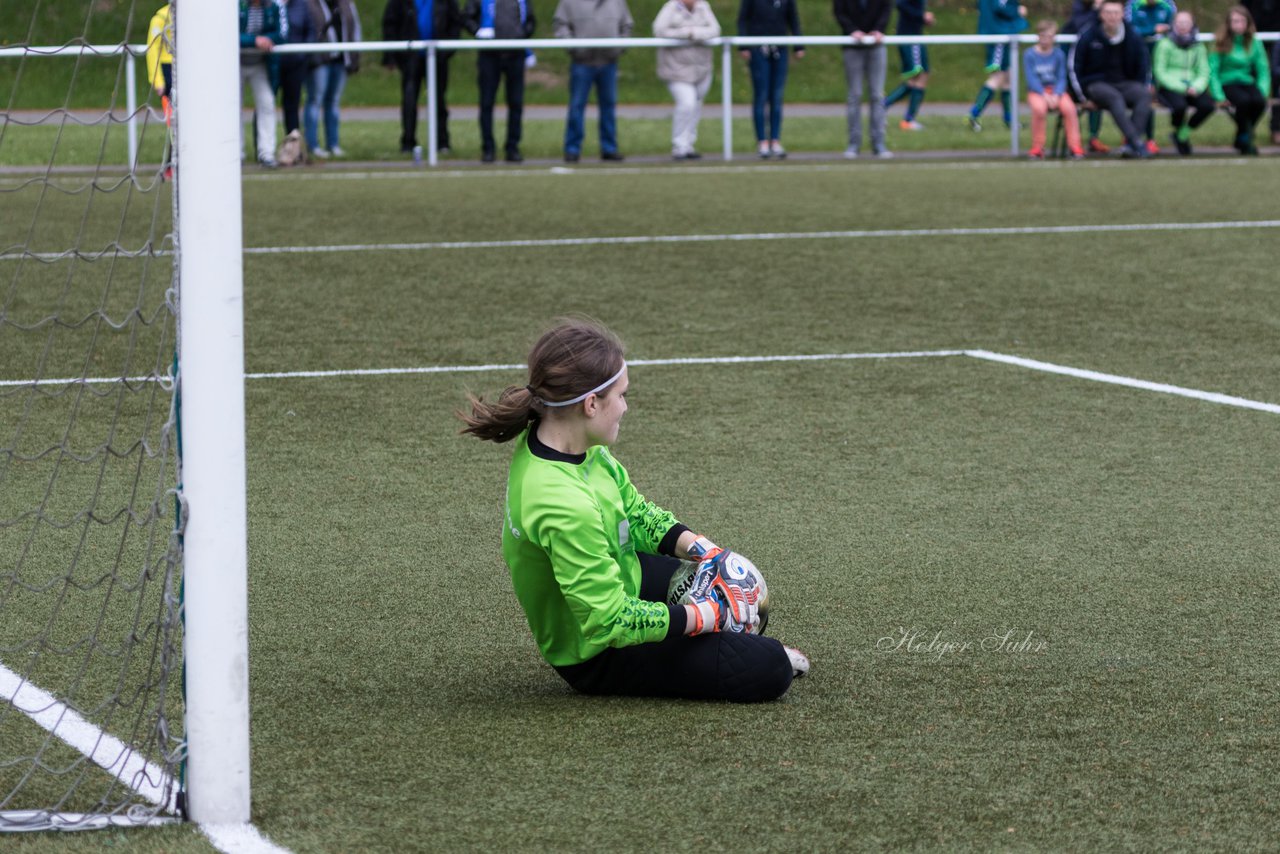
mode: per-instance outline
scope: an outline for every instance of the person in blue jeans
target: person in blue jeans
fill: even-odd
[[[316,55],[316,64],[311,71],[304,114],[304,134],[306,143],[313,156],[321,159],[344,156],[339,139],[339,104],[348,74],[358,70],[359,53],[335,51]],[[359,17],[352,0],[311,0],[311,17],[316,33],[315,42],[323,43],[359,42],[362,37]],[[326,147],[322,148],[319,141],[319,124],[323,112]]]
[[[786,152],[780,141],[783,97],[788,70],[788,54],[786,48],[773,45],[764,45],[742,50],[740,55],[748,61],[753,89],[753,118],[760,158],[786,158]],[[742,0],[738,17],[737,28],[739,36],[802,36],[795,0]],[[797,59],[803,58],[805,49],[796,45],[795,54]]]
[[[619,150],[616,133],[617,61],[623,49],[603,48],[570,49],[570,95],[564,140],[564,158],[566,162],[578,162],[584,137],[584,114],[592,87],[596,87],[599,110],[599,137],[602,160],[620,161],[625,159]],[[555,38],[625,38],[631,36],[633,20],[625,0],[560,0],[553,17],[553,29]]]

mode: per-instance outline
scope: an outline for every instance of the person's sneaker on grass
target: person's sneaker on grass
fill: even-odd
[[[1037,147],[1031,149],[1028,153],[1028,158],[1032,160],[1045,160],[1045,153],[1043,148]]]
[[[811,666],[809,658],[801,651],[793,647],[789,647],[784,645],[784,649],[789,657],[793,671],[793,678],[799,678],[805,676],[809,671]]]
[[[1099,154],[1109,154],[1111,151],[1111,147],[1103,142],[1097,137],[1092,137],[1088,143],[1088,149],[1090,153]]]
[[[913,132],[922,131],[925,129],[924,125],[915,120],[910,120],[904,119],[899,122],[899,129],[903,131]]]

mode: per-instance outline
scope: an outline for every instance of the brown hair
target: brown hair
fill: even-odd
[[[455,412],[465,425],[460,432],[498,443],[507,442],[519,435],[531,421],[546,411],[539,401],[568,401],[602,384],[621,370],[624,362],[623,345],[614,333],[602,324],[586,318],[565,318],[541,336],[531,350],[528,359],[529,382],[524,386],[509,386],[501,392],[495,402],[489,403],[481,397],[467,393],[471,413]]]
[[[1256,26],[1253,17],[1247,8],[1241,5],[1231,6],[1227,12],[1222,24],[1216,34],[1215,43],[1215,48],[1218,53],[1230,53],[1234,40],[1234,35],[1231,31],[1230,24],[1230,19],[1233,14],[1241,14],[1246,21],[1246,29],[1243,35],[1243,45],[1246,50],[1250,50],[1256,30]]]
[[[1038,33],[1044,33],[1050,30],[1056,31],[1058,28],[1056,21],[1049,19],[1041,19],[1036,25],[1034,30]]]

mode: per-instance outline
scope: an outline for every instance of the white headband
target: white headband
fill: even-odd
[[[562,407],[572,405],[582,401],[591,395],[600,392],[608,387],[618,380],[626,369],[625,360],[621,369],[610,378],[598,386],[570,400],[565,401],[553,402],[538,398],[539,402],[548,407]]]

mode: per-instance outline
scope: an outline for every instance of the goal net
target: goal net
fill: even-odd
[[[0,48],[0,248],[0,556],[0,831],[78,828],[177,820],[185,755],[181,641],[182,502],[179,487],[174,195],[164,106],[138,54],[160,1],[5,0],[6,40]]]

